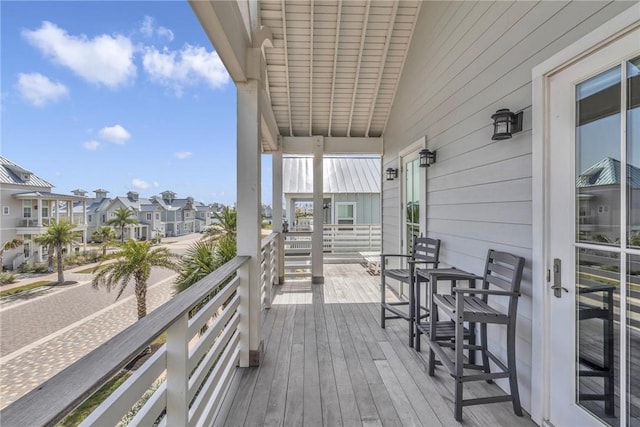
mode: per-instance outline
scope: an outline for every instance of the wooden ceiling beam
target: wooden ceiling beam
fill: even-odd
[[[388,25],[385,39],[385,43],[382,54],[380,58],[379,70],[373,95],[374,99],[370,106],[370,110],[369,117],[366,129],[365,136],[369,136],[371,125],[377,102],[378,94],[386,62],[392,34],[393,31],[399,3],[398,1],[394,1],[392,11]]]
[[[353,113],[355,105],[359,77],[366,36],[369,17],[369,13],[371,4],[371,0],[367,0],[366,3],[361,34],[359,52],[356,66],[357,65],[352,92],[352,97],[347,132],[346,136],[349,137],[351,136],[351,130],[353,122]]]
[[[336,74],[337,68],[337,63],[340,33],[341,20],[342,4],[342,0],[338,0],[338,9],[336,23],[336,31],[334,52],[333,65],[332,79],[331,83],[329,115],[328,130],[327,132],[328,136],[332,136],[332,122],[335,91]]]

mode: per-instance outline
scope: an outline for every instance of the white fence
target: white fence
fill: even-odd
[[[355,225],[337,224],[325,224],[323,231],[323,243],[324,251],[336,254],[351,254],[361,252],[369,252],[380,251],[381,245],[381,228],[380,224],[359,224]]]
[[[245,266],[250,257],[237,257],[180,294],[57,375],[0,412],[3,427],[53,425],[108,381],[164,332],[168,335],[165,343],[83,422],[83,426],[117,425],[125,416],[131,425],[190,426],[210,424],[219,409],[239,362],[240,352],[240,311],[241,296],[238,290],[242,283],[237,271]],[[267,258],[273,255],[272,249],[266,249]],[[267,248],[272,246],[270,239]]]
[[[272,233],[262,240],[261,261],[261,274],[260,278],[261,288],[261,299],[262,309],[271,307],[272,290],[274,285],[278,283],[279,271],[278,273],[279,246],[278,244],[279,234],[275,233]]]

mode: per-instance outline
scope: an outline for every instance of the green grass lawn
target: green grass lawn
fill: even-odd
[[[77,426],[114,391],[132,374],[132,372],[126,371],[120,371],[118,374],[104,385],[77,408],[64,418],[61,422],[56,425],[59,427],[66,427]]]
[[[55,284],[57,282],[49,281],[40,281],[6,290],[0,290],[0,298],[3,297],[16,294],[25,292],[34,289]]]

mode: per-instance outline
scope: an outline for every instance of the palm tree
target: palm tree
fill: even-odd
[[[118,245],[121,249],[107,258],[117,260],[108,264],[101,264],[96,268],[97,274],[93,277],[92,286],[96,289],[103,285],[109,292],[118,285],[117,301],[133,278],[135,285],[135,293],[137,305],[138,320],[147,315],[146,306],[147,283],[152,267],[161,267],[176,271],[178,267],[174,260],[178,256],[169,252],[167,248],[152,248],[149,242],[139,242],[131,239]]]
[[[120,228],[121,234],[121,242],[124,242],[124,230],[127,225],[138,224],[138,219],[134,217],[133,218],[134,212],[126,207],[121,207],[115,211],[115,217],[107,221],[105,224]]]
[[[237,232],[237,211],[233,208],[225,206],[221,211],[213,214],[213,218],[217,221],[215,224],[208,228],[204,238],[212,240],[217,240],[225,236],[228,236],[234,240],[235,240]]]
[[[0,271],[2,271],[3,265],[3,256],[5,251],[8,250],[16,249],[17,248],[23,244],[23,240],[16,238],[14,238],[5,242],[4,242],[0,248]]]
[[[179,263],[179,275],[175,283],[174,289],[178,294],[216,270],[236,256],[237,252],[236,239],[226,236],[215,241],[210,239],[195,242],[188,248],[186,253],[181,259]]]
[[[58,284],[64,283],[63,248],[76,241],[76,235],[73,231],[74,226],[70,223],[64,220],[58,222],[54,219],[51,219],[45,235],[37,236],[36,238],[37,243],[44,246],[54,247],[57,260]]]
[[[110,227],[103,226],[95,230],[92,234],[92,238],[101,242],[101,246],[103,251],[102,256],[105,257],[107,248],[112,242],[116,237],[115,231]]]

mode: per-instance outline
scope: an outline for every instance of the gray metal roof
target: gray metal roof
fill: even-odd
[[[323,188],[325,194],[338,193],[379,193],[381,188],[380,181],[380,159],[376,158],[354,157],[325,157],[323,161]],[[309,157],[285,157],[283,161],[283,193],[313,193],[313,159]]]
[[[590,167],[577,177],[576,186],[580,188],[620,184],[620,161],[610,157],[606,157]],[[640,188],[640,169],[630,164],[627,169],[628,181],[632,188]]]
[[[33,187],[41,187],[51,189],[53,185],[40,177],[10,161],[4,157],[0,156],[0,183]],[[24,180],[18,175],[21,173],[29,173],[29,179]]]

